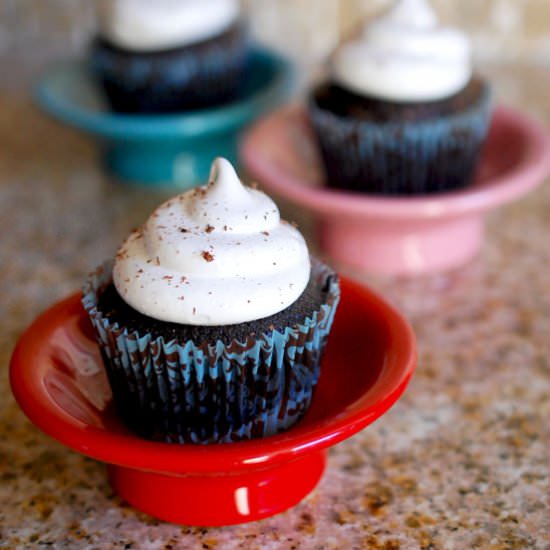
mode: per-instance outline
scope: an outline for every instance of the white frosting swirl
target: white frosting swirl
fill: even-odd
[[[98,18],[100,34],[113,44],[129,50],[144,51],[153,51],[188,45],[218,35],[231,25],[239,16],[239,0],[98,0]]]
[[[431,101],[446,98],[463,89],[471,78],[472,72],[470,45],[466,35],[457,30],[439,25],[436,15],[425,0],[399,0],[387,14],[372,22],[365,29],[361,39],[345,45],[336,53],[333,63],[333,74],[336,81],[345,88],[357,93],[390,101],[413,102]]]
[[[131,233],[118,251],[113,273],[114,283],[123,300],[141,313],[160,320],[195,325],[225,325],[255,320],[277,313],[292,304],[302,293],[309,281],[310,265],[308,250],[302,235],[290,224],[281,219],[276,205],[268,196],[257,190],[243,186],[228,160],[218,158],[213,164],[209,184],[186,192],[164,203],[154,211],[143,227]]]

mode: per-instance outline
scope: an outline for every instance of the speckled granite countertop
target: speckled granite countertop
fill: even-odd
[[[417,332],[420,353],[418,370],[405,396],[381,421],[331,450],[327,472],[316,490],[293,510],[260,522],[222,529],[197,529],[160,523],[128,507],[115,496],[107,483],[104,466],[70,451],[35,429],[18,409],[8,387],[7,364],[17,336],[42,309],[79,287],[88,270],[112,254],[127,230],[141,221],[164,196],[114,185],[100,174],[95,146],[83,137],[44,118],[23,95],[0,93],[0,309],[2,324],[0,339],[0,548],[32,548],[257,549],[499,549],[550,549],[550,273],[550,214],[550,186],[544,186],[527,198],[492,215],[489,220],[487,242],[480,257],[469,266],[449,274],[415,280],[369,280],[407,315]],[[545,92],[550,86],[550,70],[516,68],[492,71],[499,95],[550,122],[550,103]],[[308,220],[287,210],[308,231]]]

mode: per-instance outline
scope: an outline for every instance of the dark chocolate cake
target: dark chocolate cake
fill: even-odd
[[[406,122],[413,122],[424,121],[462,111],[467,109],[478,101],[484,91],[484,86],[480,78],[473,78],[463,90],[453,96],[440,100],[425,102],[403,102],[389,101],[371,97],[363,96],[347,90],[335,83],[324,83],[314,90],[312,94],[312,101],[316,103],[318,107],[341,117],[348,117],[377,123]]]
[[[217,326],[198,326],[159,321],[138,312],[127,304],[120,296],[112,283],[101,293],[98,303],[98,311],[113,324],[118,323],[120,327],[125,327],[129,332],[136,331],[142,334],[148,333],[156,337],[163,337],[165,341],[174,340],[178,341],[193,340],[197,343],[204,341],[213,342],[219,340],[223,342],[244,341],[249,337],[276,330],[283,331],[287,327],[291,327],[303,323],[305,318],[309,316],[327,301],[327,293],[332,282],[338,276],[334,273],[330,275],[325,274],[322,278],[311,277],[308,285],[299,299],[286,309],[271,316],[258,320],[231,325]]]
[[[143,438],[174,443],[201,443],[232,442],[274,434],[287,429],[298,421],[308,409],[320,371],[320,363],[339,298],[338,278],[330,268],[313,259],[312,276],[306,289],[299,299],[283,311],[258,321],[215,327],[202,327],[163,322],[140,314],[125,304],[112,284],[107,282],[110,270],[100,268],[85,288],[83,301],[95,328],[117,411],[127,426]]]
[[[245,23],[238,22],[219,35],[200,42],[176,48],[153,52],[128,50],[121,48],[100,37],[94,40],[91,47],[91,68],[102,86],[109,102],[115,111],[127,113],[165,113],[204,108],[223,104],[235,99],[241,90],[248,60],[248,33]]]
[[[384,195],[415,195],[436,193],[458,189],[468,184],[473,178],[487,131],[490,117],[490,91],[488,85],[475,77],[461,92],[443,100],[420,103],[400,103],[359,96],[332,83],[322,85],[313,91],[308,102],[308,110],[325,169],[327,186],[338,189]]]

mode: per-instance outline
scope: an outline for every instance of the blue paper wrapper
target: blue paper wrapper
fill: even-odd
[[[487,132],[491,113],[490,91],[488,86],[484,84],[477,100],[466,109],[421,121],[378,122],[339,115],[320,107],[312,97],[308,104],[310,118],[318,141],[326,172],[329,187],[386,195],[407,195],[426,194],[451,190],[466,186],[472,179]]]
[[[106,263],[90,276],[83,290],[83,304],[94,326],[118,412],[129,427],[145,438],[177,443],[199,443],[230,442],[272,435],[290,427],[300,419],[309,407],[314,389],[319,377],[320,363],[340,295],[337,277],[332,270],[317,260],[312,259],[312,275],[325,291],[326,300],[299,325],[247,337],[246,341],[215,342],[176,341],[130,331],[104,317],[98,309],[98,299],[103,289],[112,282],[112,262]]]
[[[137,52],[119,49],[99,38],[92,43],[90,61],[91,68],[101,84],[112,107],[116,112],[135,113],[166,113],[205,108],[230,101],[238,94],[246,71],[249,51],[248,33],[245,24],[240,22],[218,36],[203,42],[168,50],[153,52]]]

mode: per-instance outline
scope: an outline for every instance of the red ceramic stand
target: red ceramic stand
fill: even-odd
[[[319,244],[328,256],[343,264],[375,273],[412,275],[441,271],[462,265],[478,253],[484,238],[484,217],[486,212],[520,197],[543,182],[550,170],[550,140],[541,125],[515,109],[500,107],[495,110],[487,142],[483,151],[477,175],[472,185],[458,191],[414,197],[389,197],[341,191],[326,187],[324,174],[313,135],[303,108],[292,106],[278,111],[259,122],[249,131],[241,147],[241,157],[247,169],[268,191],[311,211],[318,221]]]
[[[50,308],[27,329],[14,350],[10,366],[12,390],[22,409],[34,424],[72,449],[107,463],[111,485],[120,496],[136,508],[165,521],[200,526],[228,525],[260,519],[280,512],[296,504],[315,487],[324,470],[326,449],[359,431],[382,415],[402,394],[412,374],[415,364],[415,340],[410,327],[397,312],[372,292],[356,283],[342,279],[342,297],[323,362],[321,377],[309,412],[296,426],[284,433],[267,438],[230,444],[182,445],[146,441],[129,432],[120,422],[111,405],[111,395],[89,322],[76,294]]]

